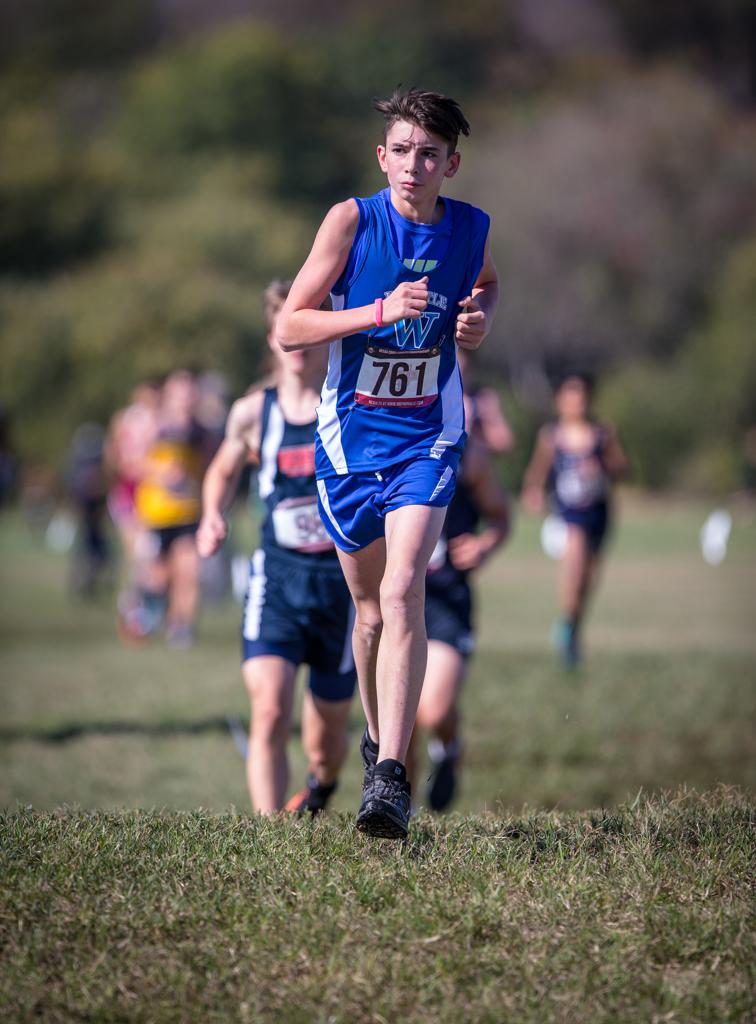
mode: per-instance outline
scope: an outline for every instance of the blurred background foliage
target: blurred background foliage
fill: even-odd
[[[15,447],[23,458],[60,464],[75,426],[84,420],[106,421],[140,378],[185,364],[224,371],[237,395],[257,376],[264,347],[260,291],[269,278],[293,274],[306,254],[315,229],[330,202],[382,187],[372,151],[381,127],[369,103],[399,83],[437,88],[459,97],[475,131],[463,144],[463,170],[452,191],[492,212],[494,251],[502,278],[502,307],[478,371],[499,384],[521,443],[506,471],[516,485],[534,429],[548,411],[550,378],[569,367],[592,369],[601,375],[600,412],[618,423],[640,485],[724,492],[741,484],[748,430],[756,425],[756,5],[750,0],[668,0],[492,0],[362,3],[249,0],[25,0],[0,6],[0,398],[11,414]]]

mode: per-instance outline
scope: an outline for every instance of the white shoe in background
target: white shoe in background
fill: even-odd
[[[718,565],[722,563],[726,555],[728,541],[732,526],[732,516],[726,509],[718,509],[710,514],[700,531],[700,537],[701,549],[704,560],[711,565]]]
[[[565,551],[567,540],[567,525],[562,518],[551,513],[544,519],[540,533],[541,546],[545,554],[550,558],[557,561],[561,559]]]

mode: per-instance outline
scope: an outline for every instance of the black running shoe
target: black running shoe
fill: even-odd
[[[364,772],[363,777],[363,797],[372,777],[372,773],[378,758],[378,745],[370,738],[367,725],[360,742],[360,750]]]
[[[428,783],[427,796],[429,807],[436,812],[442,812],[450,805],[456,792],[457,776],[456,770],[460,751],[458,742],[454,742],[445,747],[440,741],[432,741],[428,747],[432,768]]]
[[[309,813],[313,817],[325,810],[327,803],[337,787],[336,782],[327,786],[319,783],[315,776],[311,774],[308,777],[306,786],[300,791],[294,794],[285,805],[285,810],[293,813],[300,817]]]
[[[360,751],[364,770],[367,773],[373,769],[377,763],[379,746],[370,738],[367,725],[360,742]]]
[[[396,761],[386,759],[372,769],[366,770],[366,782],[363,792],[362,803],[356,819],[357,829],[370,836],[394,839],[405,839],[408,833],[411,802],[411,788],[407,781],[404,767]]]

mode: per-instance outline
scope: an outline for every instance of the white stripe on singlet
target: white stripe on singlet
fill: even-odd
[[[259,548],[253,555],[251,560],[243,627],[243,635],[246,640],[253,641],[259,639],[262,614],[265,598],[266,585],[265,564],[265,552]]]
[[[445,451],[458,443],[464,430],[464,416],[463,393],[459,368],[456,364],[439,396],[442,407],[442,416],[443,428],[430,450],[431,457],[438,458],[442,457]]]
[[[341,428],[337,407],[341,377],[342,351],[342,339],[333,339],[329,347],[328,372],[321,391],[321,402],[317,411],[318,424],[317,429],[320,441],[337,474],[343,475],[348,472],[346,458],[342,443]],[[338,311],[344,309],[344,296],[331,294],[332,311]]]
[[[285,428],[285,420],[278,401],[274,400],[271,405],[267,422],[265,436],[261,445],[260,468],[258,475],[258,486],[260,498],[264,500],[273,492],[277,466],[277,456],[283,439]]]

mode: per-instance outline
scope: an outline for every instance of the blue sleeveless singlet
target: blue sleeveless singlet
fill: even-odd
[[[385,190],[365,199],[358,199],[359,222],[346,270],[333,289],[331,297],[334,310],[365,306],[391,293],[400,283],[429,277],[429,302],[421,317],[335,340],[330,344],[328,373],[322,391],[316,439],[316,467],[318,478],[374,471],[423,455],[440,458],[461,453],[465,439],[462,385],[456,359],[454,333],[459,301],[469,294],[482,268],[489,216],[469,204],[445,198],[446,214],[453,218],[452,232],[442,260],[409,260],[412,270],[399,256],[392,241],[392,231]]]

